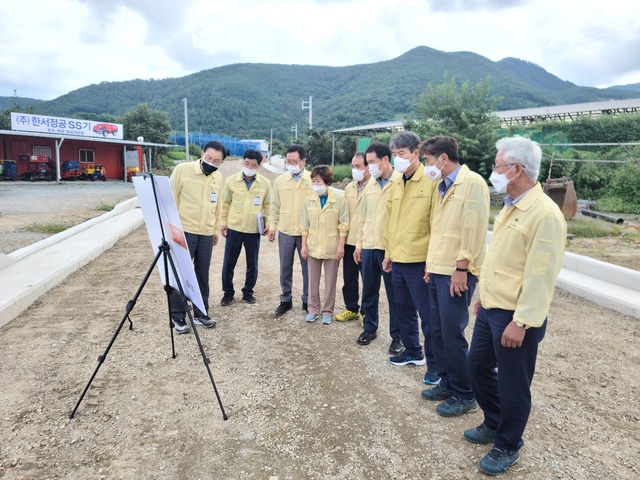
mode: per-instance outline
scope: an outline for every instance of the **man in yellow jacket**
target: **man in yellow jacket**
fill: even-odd
[[[286,152],[286,164],[288,172],[281,175],[274,181],[270,210],[268,238],[270,242],[275,241],[277,231],[278,237],[280,268],[280,285],[281,289],[280,304],[274,311],[277,316],[283,315],[292,308],[292,286],[294,255],[297,250],[301,266],[303,283],[302,309],[307,312],[308,290],[308,273],[307,260],[301,257],[302,239],[302,233],[300,222],[303,202],[313,192],[310,174],[305,168],[307,153],[301,145],[291,145]]]
[[[366,158],[371,179],[363,191],[354,258],[356,262],[362,264],[363,289],[362,298],[362,307],[365,313],[362,332],[357,339],[357,343],[364,346],[369,344],[376,338],[379,324],[379,296],[381,277],[384,283],[389,309],[389,331],[391,339],[389,353],[394,355],[402,353],[403,347],[397,322],[397,313],[390,273],[383,270],[382,263],[385,255],[384,246],[384,228],[387,214],[386,205],[389,194],[395,184],[401,179],[402,175],[394,170],[391,164],[391,152],[388,146],[381,142],[372,142],[366,150]]]
[[[258,258],[261,236],[267,233],[265,222],[268,215],[271,199],[271,185],[268,179],[258,173],[262,158],[261,152],[253,150],[247,150],[243,156],[243,170],[228,178],[224,185],[221,198],[220,232],[226,239],[222,271],[222,285],[224,294],[220,306],[228,306],[233,302],[235,292],[233,282],[234,270],[243,245],[245,250],[246,262],[245,284],[242,289],[242,301],[251,304],[255,303],[254,290],[258,275]]]
[[[342,292],[346,310],[336,316],[336,320],[344,322],[360,318],[364,313],[364,309],[360,308],[359,276],[361,275],[361,262],[359,266],[355,261],[354,255],[356,247],[360,212],[363,197],[362,193],[370,178],[365,152],[357,152],[352,159],[352,181],[345,187],[344,196],[349,208],[349,231],[346,240],[343,264],[343,285]]]
[[[170,182],[191,256],[194,263],[194,268],[204,305],[209,310],[209,272],[213,246],[217,244],[219,230],[217,225],[219,198],[223,180],[222,176],[217,170],[226,157],[226,149],[221,143],[213,141],[205,145],[200,159],[195,162],[183,162],[176,166],[171,175]],[[176,332],[181,334],[190,332],[185,320],[186,305],[180,294],[174,291],[171,296],[171,312]],[[201,312],[194,306],[194,324],[213,328],[217,323],[209,317],[206,312]]]
[[[457,416],[478,409],[470,383],[467,360],[468,348],[465,331],[469,321],[469,306],[477,284],[480,268],[485,256],[490,200],[486,181],[478,174],[459,162],[457,141],[454,137],[440,135],[424,141],[419,149],[425,162],[425,175],[438,184],[438,191],[431,226],[431,234],[427,256],[431,333],[434,356],[440,369],[437,373],[441,380],[438,385],[421,393],[424,398],[434,401],[445,401],[436,406],[437,413],[446,417]]]
[[[384,232],[385,254],[382,268],[391,273],[400,333],[405,349],[401,354],[390,357],[389,362],[395,366],[414,365],[427,365],[428,378],[435,383],[439,380],[431,343],[428,286],[424,279],[428,244],[431,231],[431,215],[436,184],[425,176],[423,168],[419,160],[419,149],[420,139],[414,132],[403,131],[395,134],[391,139],[390,146],[394,156],[394,169],[402,174],[401,180],[396,183],[391,191],[387,205],[387,219]],[[425,341],[423,355],[419,335],[418,312]]]
[[[478,462],[480,470],[490,475],[501,474],[519,460],[519,450],[524,444],[522,437],[531,411],[531,397],[530,386],[534,376],[538,347],[545,334],[547,315],[553,295],[555,281],[561,268],[566,241],[566,222],[558,206],[545,194],[537,181],[542,153],[537,143],[522,137],[510,137],[499,140],[496,145],[498,151],[490,181],[498,193],[506,192],[503,209],[495,220],[491,242],[483,266],[479,285],[480,299],[476,307],[477,316],[468,357],[471,385],[484,415],[483,423],[464,432],[464,438],[473,443],[482,444],[493,444],[493,448]]]

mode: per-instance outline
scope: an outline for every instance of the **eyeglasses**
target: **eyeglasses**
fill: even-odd
[[[284,162],[288,165],[299,165],[301,164],[301,160],[287,160]]]
[[[508,166],[521,165],[522,168],[525,169],[527,168],[522,165],[523,164],[517,163],[505,163],[507,164],[498,165],[494,164],[493,166],[492,164],[492,171],[494,171],[499,168]]]

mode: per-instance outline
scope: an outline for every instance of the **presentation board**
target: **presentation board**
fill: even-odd
[[[168,177],[143,175],[132,178],[154,253],[156,256],[162,241],[162,230],[164,232],[179,278],[175,278],[169,264],[169,284],[178,291],[179,281],[186,297],[202,312],[207,314],[201,294],[181,222]],[[157,264],[162,283],[165,282],[164,262],[161,257]],[[155,186],[160,216],[159,220],[154,193],[152,178]]]

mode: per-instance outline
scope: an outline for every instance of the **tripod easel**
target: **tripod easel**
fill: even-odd
[[[169,316],[169,325],[172,348],[172,358],[176,358],[174,338],[173,323],[171,316],[171,305],[170,300],[171,294],[174,289],[170,284],[169,265],[174,278],[177,282],[180,295],[186,304],[185,296],[171,252],[170,246],[165,237],[155,185],[152,174],[145,174],[145,180],[150,179],[152,184],[157,216],[162,234],[162,241],[154,258],[134,296],[127,304],[125,313],[103,354],[98,357],[98,364],[68,418],[72,419],[100,368],[106,359],[107,355],[124,325],[125,321],[129,320],[129,330],[133,330],[133,323],[129,316],[150,276],[161,257],[163,258],[164,274],[164,289],[166,293]],[[191,327],[197,342],[200,352],[223,416],[224,421],[228,419],[223,406],[209,366],[210,360],[206,355],[199,335],[196,328],[190,308],[187,313]]]

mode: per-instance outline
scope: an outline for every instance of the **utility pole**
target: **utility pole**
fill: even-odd
[[[298,128],[297,123],[293,125],[291,125],[291,131],[294,132],[295,132],[295,140],[297,141]]]
[[[308,101],[302,101],[302,110],[308,109],[309,111],[309,127],[310,131],[313,127],[312,126],[312,96],[310,96]]]
[[[269,161],[271,161],[272,155],[273,134],[273,128],[271,128],[270,135],[269,152]]]
[[[185,143],[186,157],[186,161],[190,161],[189,152],[189,148],[188,129],[188,125],[187,104],[187,98],[183,98],[182,100],[184,103],[184,108],[185,130]]]

